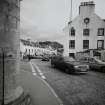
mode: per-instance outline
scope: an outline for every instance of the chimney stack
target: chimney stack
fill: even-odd
[[[87,14],[91,15],[89,14],[94,13],[95,7],[95,5],[93,1],[88,1],[90,2],[81,2],[80,6],[79,7],[79,14],[82,15],[89,15]]]

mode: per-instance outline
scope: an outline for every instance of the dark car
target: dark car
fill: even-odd
[[[94,70],[98,71],[105,72],[105,62],[103,62],[100,60],[96,58],[92,57],[84,57],[79,60],[80,61],[84,63],[89,65],[90,70]]]
[[[74,59],[69,57],[55,56],[56,57],[52,57],[51,61],[51,65],[54,67],[59,68],[61,70],[63,70],[68,73],[86,73],[88,71],[89,67],[88,65],[82,63],[77,61]]]
[[[42,59],[42,61],[49,61],[50,59],[50,57],[48,56],[43,56]]]

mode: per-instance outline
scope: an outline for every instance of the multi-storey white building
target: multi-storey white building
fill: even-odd
[[[105,49],[105,20],[100,18],[95,12],[95,5],[93,1],[88,1],[90,2],[81,2],[80,6],[79,7],[79,14],[76,18],[69,22],[67,27],[65,29],[67,39],[68,39],[66,43],[65,42],[64,50],[65,48],[64,53],[64,54],[70,56],[76,56],[74,55],[78,52],[82,52],[89,49]]]

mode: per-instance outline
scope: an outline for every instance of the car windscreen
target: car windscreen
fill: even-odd
[[[64,57],[64,61],[70,62],[68,61],[72,62],[76,60],[75,59],[70,57]]]
[[[101,60],[94,58],[95,61],[101,63],[103,63]]]

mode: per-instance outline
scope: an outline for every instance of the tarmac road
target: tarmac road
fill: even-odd
[[[64,104],[65,105],[105,105],[105,73],[102,73],[90,71],[86,74],[82,75],[74,75],[65,73],[57,69],[52,68],[50,64],[50,62],[43,61],[36,59],[38,60],[32,60],[33,64],[37,65],[37,66],[41,71],[45,77],[47,79],[45,79],[55,91],[62,100]],[[40,76],[38,73],[36,74]]]
[[[17,80],[19,85],[23,87],[24,91],[24,92],[29,94],[31,98],[32,105],[62,105],[59,99],[55,94],[47,83],[37,75],[34,73],[33,72],[33,68],[31,68],[31,63],[29,62],[21,62],[20,65],[20,72],[17,76]]]

